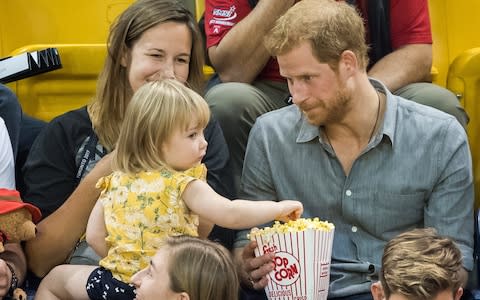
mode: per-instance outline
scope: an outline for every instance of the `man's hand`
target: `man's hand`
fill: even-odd
[[[274,262],[273,264],[274,255],[273,253],[269,253],[259,257],[255,257],[254,250],[257,246],[257,242],[252,241],[243,248],[244,249],[239,248],[235,249],[235,259],[237,264],[237,268],[239,272],[240,279],[244,285],[260,290],[264,288],[268,283],[267,274],[271,272],[274,268]]]
[[[3,298],[8,292],[10,287],[12,274],[11,274],[10,270],[6,264],[5,260],[0,259],[0,299],[4,299]]]

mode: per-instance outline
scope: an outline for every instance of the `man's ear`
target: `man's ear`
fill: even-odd
[[[352,51],[348,50],[344,50],[341,54],[338,67],[338,71],[342,79],[346,80],[355,74],[359,68],[356,55]]]
[[[463,288],[461,287],[455,292],[454,299],[455,300],[459,300],[463,294]]]
[[[377,281],[371,285],[371,293],[372,295],[374,300],[385,300],[383,288],[380,281]],[[454,299],[457,300],[459,299]]]
[[[189,295],[185,292],[183,292],[179,294],[179,298],[177,299],[182,300],[190,300],[190,299]]]

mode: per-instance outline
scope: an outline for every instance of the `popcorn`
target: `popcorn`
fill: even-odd
[[[274,264],[274,270],[268,274],[269,282],[265,290],[269,300],[277,300],[300,299],[304,300],[315,299],[327,299],[330,271],[330,264],[333,242],[334,225],[326,221],[320,221],[319,218],[307,219],[303,218],[285,223],[275,222],[273,226],[260,229],[255,228],[250,231],[249,238],[257,242],[256,257],[268,253],[275,253]]]
[[[312,218],[300,218],[294,221],[290,221],[286,223],[280,223],[279,221],[275,221],[274,225],[271,227],[264,227],[263,229],[253,228],[249,235],[249,239],[253,240],[259,235],[268,236],[275,233],[280,233],[297,232],[304,231],[308,229],[328,231],[334,230],[334,225],[326,221],[320,221],[318,217]]]

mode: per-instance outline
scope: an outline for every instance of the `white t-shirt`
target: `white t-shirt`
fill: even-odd
[[[12,147],[8,132],[3,119],[0,116],[0,188],[15,189],[15,174],[13,152]]]

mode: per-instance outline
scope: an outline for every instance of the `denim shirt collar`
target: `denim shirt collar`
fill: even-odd
[[[398,100],[393,95],[381,82],[373,78],[369,78],[370,82],[376,90],[386,95],[386,108],[384,112],[384,119],[379,131],[378,130],[374,138],[374,145],[378,144],[383,138],[383,136],[388,136],[393,147],[395,134],[396,112],[398,104]],[[323,132],[323,126],[319,127],[310,124],[306,118],[300,110],[298,110],[299,114],[298,127],[299,128],[296,140],[297,143],[306,143],[318,138],[319,142],[325,146],[330,144],[325,140]]]

